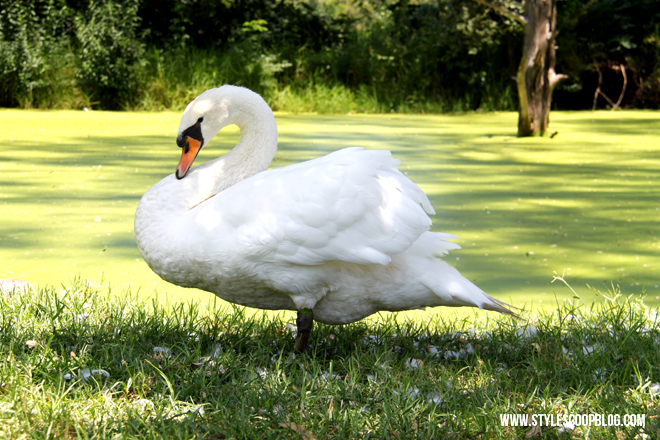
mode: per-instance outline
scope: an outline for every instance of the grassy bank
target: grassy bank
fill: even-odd
[[[560,300],[571,296],[551,283],[553,272],[564,273],[577,286],[591,285],[606,291],[612,282],[621,286],[625,295],[647,293],[647,304],[658,305],[658,300],[660,193],[658,182],[660,131],[657,112],[553,112],[552,127],[559,132],[553,139],[515,138],[516,113],[445,115],[372,115],[326,116],[277,114],[281,142],[272,166],[277,167],[314,158],[347,146],[390,149],[403,162],[400,168],[428,194],[436,209],[433,230],[456,234],[463,249],[452,252],[447,260],[488,293],[518,306],[554,307],[555,294]],[[208,303],[212,297],[203,292],[175,287],[159,280],[143,262],[137,250],[132,231],[134,211],[141,195],[160,179],[174,171],[180,153],[174,142],[180,116],[176,113],[49,112],[1,110],[0,115],[5,136],[0,153],[0,262],[0,278],[25,278],[38,285],[68,284],[75,275],[119,289],[130,287],[144,297],[155,294]],[[200,153],[197,164],[227,152],[238,140],[238,130],[229,126]]]
[[[518,321],[492,315],[483,319],[404,321],[388,316],[339,327],[316,325],[307,355],[293,356],[292,320],[266,314],[247,319],[240,308],[199,307],[195,302],[173,306],[81,283],[0,297],[0,435],[4,438],[215,438],[469,438],[492,439],[535,438],[654,438],[660,434],[657,403],[660,386],[660,331],[657,314],[640,300],[622,297],[618,291],[605,292],[597,304],[588,307],[579,299],[557,305],[557,309]],[[502,427],[503,414],[555,415],[605,414],[630,422],[626,415],[641,414],[644,426],[584,426],[562,422],[553,427]]]
[[[18,107],[49,109],[115,108],[130,111],[182,111],[190,101],[206,90],[224,84],[242,85],[260,93],[274,110],[295,113],[315,112],[321,114],[373,113],[410,113],[415,114],[471,111],[477,108],[484,111],[516,109],[515,96],[511,85],[494,86],[490,84],[476,88],[467,88],[459,97],[452,94],[425,96],[422,92],[410,93],[393,83],[386,86],[365,84],[351,88],[340,82],[321,76],[308,75],[303,79],[280,82],[276,77],[283,68],[291,69],[290,63],[282,62],[275,56],[260,55],[238,49],[226,54],[211,50],[192,49],[165,53],[155,48],[146,52],[141,66],[134,76],[135,87],[129,92],[106,91],[106,96],[91,92],[78,85],[72,54],[58,55],[59,67],[52,72],[45,90],[37,88],[29,93],[18,103]]]

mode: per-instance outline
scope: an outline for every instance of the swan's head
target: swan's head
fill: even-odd
[[[208,140],[212,139],[222,128],[230,124],[230,113],[229,99],[233,86],[225,86],[205,91],[187,106],[182,116],[176,142],[182,150],[182,156],[175,173],[177,179],[182,179],[186,174],[200,151]]]

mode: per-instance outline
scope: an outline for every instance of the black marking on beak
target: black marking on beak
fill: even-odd
[[[204,141],[202,134],[201,128],[201,124],[204,118],[200,117],[196,122],[196,123],[187,128],[178,136],[176,141],[177,145],[181,148],[185,148],[187,150],[184,152],[188,153],[189,149],[187,142],[187,138],[189,137],[199,141],[203,147]]]

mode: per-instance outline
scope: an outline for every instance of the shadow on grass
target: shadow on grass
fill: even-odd
[[[68,406],[85,402],[69,423],[88,419],[96,401],[109,402],[122,411],[99,426],[113,432],[143,432],[148,421],[151,432],[169,433],[201,429],[201,436],[211,432],[226,436],[282,436],[281,422],[293,422],[318,435],[330,432],[343,439],[360,432],[381,438],[396,433],[398,437],[445,436],[501,438],[521,438],[531,427],[504,428],[498,414],[647,414],[645,432],[658,432],[657,410],[649,385],[660,380],[660,353],[655,349],[660,339],[657,317],[639,300],[616,298],[618,291],[608,292],[610,299],[589,308],[577,302],[558,304],[557,311],[539,316],[532,324],[504,318],[424,322],[400,321],[391,315],[343,326],[315,325],[308,354],[294,356],[290,321],[264,314],[248,318],[240,306],[222,310],[213,305],[205,312],[194,302],[170,307],[129,296],[99,293],[99,289],[78,283],[59,292],[46,290],[0,299],[0,354],[14,360],[2,366],[6,380],[0,402],[4,402],[18,384],[25,391],[36,385],[53,398],[42,400],[36,394],[29,405],[38,412],[28,430],[38,427],[43,414],[61,414],[51,421],[58,427],[67,412],[48,411],[65,392]],[[592,427],[591,436],[633,436],[641,432],[637,427]],[[104,369],[110,376],[83,380],[81,374],[85,368]],[[35,341],[35,348],[25,348],[25,340]],[[74,379],[67,383],[62,375],[68,371]],[[551,437],[559,427],[543,429]]]

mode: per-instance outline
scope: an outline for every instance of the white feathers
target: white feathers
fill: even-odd
[[[247,250],[253,250],[269,260],[284,261],[301,265],[320,265],[330,261],[341,261],[366,265],[387,265],[391,260],[390,256],[405,251],[432,225],[420,202],[430,206],[427,197],[416,185],[396,169],[388,151],[366,151],[359,148],[347,148],[321,158],[291,166],[262,172],[239,183],[218,194],[206,203],[199,205],[190,212],[198,224],[206,229],[226,212],[243,212],[240,223],[230,233]]]
[[[437,258],[460,246],[446,240],[456,239],[453,235],[429,232],[433,209],[425,193],[395,167],[400,163],[387,151],[347,148],[316,159],[290,166],[264,171],[276,151],[277,130],[272,113],[265,102],[246,89],[224,86],[204,94],[206,114],[201,114],[198,105],[188,107],[181,121],[203,119],[202,130],[210,115],[220,119],[213,126],[227,125],[226,116],[241,127],[241,141],[228,155],[192,169],[181,181],[169,176],[149,190],[138,206],[135,224],[136,237],[140,251],[151,268],[163,278],[178,285],[208,290],[231,302],[267,309],[313,308],[315,320],[332,324],[352,322],[381,310],[403,310],[443,305],[456,306],[474,306],[509,313],[507,309],[460,275],[457,270]]]
[[[278,225],[286,225],[282,231],[273,231],[274,235],[297,246],[295,254],[290,256],[281,254],[278,256],[296,264],[315,265],[335,260],[361,264],[387,264],[392,260],[388,255],[403,252],[431,225],[430,220],[410,194],[417,196],[410,188],[420,189],[393,167],[389,152],[381,151],[366,151],[356,148],[350,148],[295,166],[271,171],[271,178],[278,180],[281,189],[276,193],[263,192],[253,200],[263,208],[269,207],[277,213]]]

